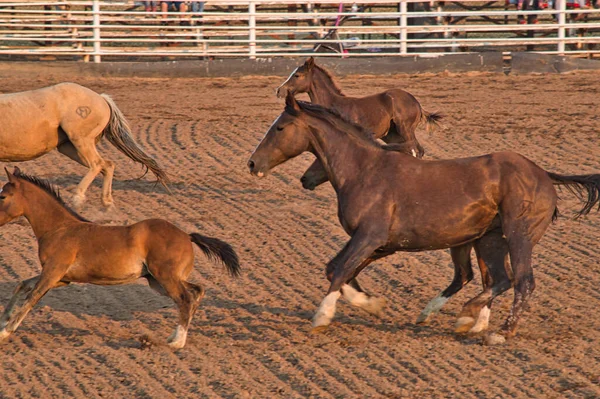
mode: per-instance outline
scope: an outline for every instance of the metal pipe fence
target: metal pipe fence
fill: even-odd
[[[570,54],[592,57],[600,51],[596,47],[600,41],[600,11],[595,6],[559,0],[545,8],[520,10],[504,1],[486,1],[421,2],[410,0],[400,2],[382,1],[355,2],[323,1],[221,1],[187,2],[187,10],[146,10],[144,1],[87,1],[0,2],[0,57],[80,59],[97,62],[103,59],[165,57],[246,57],[251,58],[296,56],[318,53],[322,56],[342,57],[433,55],[461,52],[501,51],[506,52],[526,50],[552,54]]]

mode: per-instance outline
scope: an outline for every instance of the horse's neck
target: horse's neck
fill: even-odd
[[[312,103],[314,103],[325,107],[330,108],[344,99],[344,96],[338,93],[338,90],[331,79],[323,72],[317,69],[313,73],[313,79],[308,93]]]
[[[59,229],[69,224],[78,222],[78,219],[66,209],[54,198],[39,187],[29,187],[28,189],[31,193],[28,197],[28,202],[25,206],[24,216],[27,218],[38,240],[48,233]]]
[[[361,172],[365,165],[371,163],[378,149],[345,132],[338,130],[327,123],[316,118],[314,118],[309,124],[312,134],[311,142],[315,155],[322,163],[327,173],[329,180],[336,191],[337,192],[344,187],[346,183],[355,179]]]

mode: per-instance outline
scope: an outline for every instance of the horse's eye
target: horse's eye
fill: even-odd
[[[301,76],[299,74],[295,74],[294,76],[295,78],[299,78]]]
[[[277,131],[282,131],[283,129],[283,127],[279,126],[276,127]]]
[[[0,200],[4,200],[6,197],[4,196],[0,196]]]

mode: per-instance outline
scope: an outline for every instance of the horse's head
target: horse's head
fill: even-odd
[[[301,117],[302,111],[295,98],[293,92],[288,92],[286,99],[286,106],[284,110],[271,126],[253,153],[248,162],[248,166],[251,174],[262,177],[276,166],[309,150],[311,146],[308,134],[309,129],[307,123]]]
[[[278,87],[276,91],[277,97],[282,98],[286,97],[289,92],[302,93],[308,92],[310,88],[312,77],[312,73],[314,65],[314,58],[311,57],[306,60],[304,64],[295,69],[284,83]]]
[[[18,175],[19,170],[16,166],[13,173],[11,173],[5,168],[6,173],[9,181],[0,190],[0,226],[1,226],[24,214],[23,204],[23,200],[20,188],[20,184],[21,184],[15,175]]]

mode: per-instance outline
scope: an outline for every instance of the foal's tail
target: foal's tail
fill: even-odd
[[[583,208],[578,212],[577,217],[588,214],[597,204],[600,211],[600,174],[580,175],[576,175],[566,176],[547,172],[549,176],[552,180],[554,185],[565,186],[568,190],[579,198],[584,204]]]
[[[226,268],[229,273],[232,277],[238,277],[240,274],[240,269],[238,256],[232,247],[227,243],[218,239],[204,236],[196,233],[191,233],[190,235],[191,239],[204,253],[208,258],[214,261],[220,261]]]
[[[131,135],[131,130],[127,121],[122,113],[111,98],[105,94],[100,94],[109,106],[111,112],[109,122],[105,128],[103,133],[112,144],[120,151],[134,161],[142,164],[156,176],[158,181],[168,190],[167,184],[169,183],[169,179],[166,173],[153,158],[146,154],[135,141]]]
[[[427,133],[431,133],[432,127],[439,127],[439,122],[444,116],[444,115],[438,112],[428,112],[421,108],[421,122],[425,122],[426,128]]]

